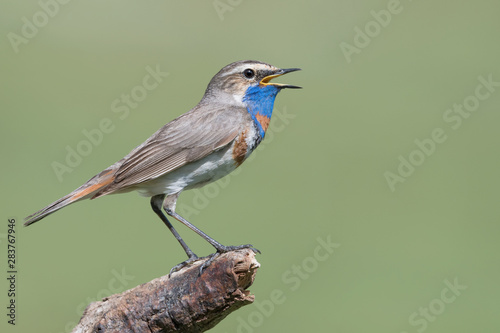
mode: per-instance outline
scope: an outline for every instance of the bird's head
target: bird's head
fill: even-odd
[[[281,69],[266,63],[250,60],[235,62],[224,67],[213,77],[209,84],[205,93],[205,98],[210,99],[215,99],[219,102],[247,107],[252,103],[257,103],[271,97],[274,102],[274,98],[281,89],[288,88],[302,88],[297,86],[271,82],[272,79],[280,76],[301,69],[297,68]]]

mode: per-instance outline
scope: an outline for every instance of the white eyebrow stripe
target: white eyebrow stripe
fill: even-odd
[[[253,64],[251,65],[247,64],[243,64],[236,67],[231,71],[226,73],[224,76],[227,76],[243,72],[244,69],[250,68],[258,70],[264,70],[275,69],[274,67],[263,64]]]

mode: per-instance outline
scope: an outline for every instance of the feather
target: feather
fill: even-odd
[[[114,181],[95,194],[93,198],[119,191],[123,191],[130,187],[156,178],[179,168],[187,164],[201,159],[215,151],[223,148],[232,143],[241,131],[244,119],[249,117],[248,113],[245,108],[226,107],[219,105],[204,105],[200,108],[201,103],[189,112],[175,119],[161,128],[146,141],[110,168],[116,169]]]

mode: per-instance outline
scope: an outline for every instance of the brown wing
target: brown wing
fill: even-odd
[[[200,159],[219,149],[223,148],[234,140],[242,129],[246,114],[246,110],[233,107],[229,109],[220,106],[210,108],[206,105],[201,108],[198,106],[189,112],[177,118],[164,126],[141,145],[136,148],[129,154],[116,164],[116,169],[114,181],[97,193],[94,197],[100,196],[123,189],[127,187],[153,179],[172,171],[189,163]]]

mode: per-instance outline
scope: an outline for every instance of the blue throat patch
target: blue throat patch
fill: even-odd
[[[276,96],[280,90],[276,86],[270,85],[261,86],[259,85],[253,85],[248,88],[243,99],[247,106],[247,109],[258,128],[260,136],[264,139],[265,130],[262,126],[261,122],[257,118],[258,115],[260,117],[258,118],[265,117],[270,120],[273,111],[274,101]]]

